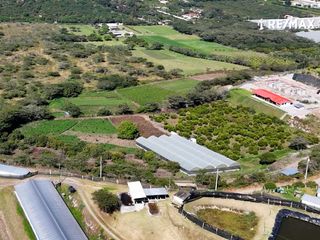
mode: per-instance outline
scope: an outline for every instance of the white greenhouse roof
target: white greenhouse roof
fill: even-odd
[[[38,240],[87,240],[87,238],[77,222],[72,215],[61,197],[51,182],[47,180],[31,180],[15,186],[15,192],[19,202]]]
[[[197,171],[203,169],[209,171],[213,171],[219,169],[225,169],[223,170],[231,169],[240,168],[240,164],[224,156],[198,144],[184,138],[176,134],[173,134],[169,136],[163,135],[159,137],[152,136],[148,138],[141,137],[136,140],[137,145],[147,150],[150,150],[167,160],[177,162],[180,164],[181,168],[189,172]]]
[[[128,182],[129,191],[130,195],[132,198],[133,199],[139,199],[146,198],[146,195],[144,191],[140,181],[136,181],[134,182]]]
[[[4,164],[0,164],[0,177],[7,177],[18,178],[22,178],[28,175],[31,172],[27,169],[13,166],[6,165]]]
[[[166,189],[164,188],[145,188],[143,189],[145,194],[147,197],[164,195],[168,195],[168,193]]]
[[[304,194],[301,199],[301,202],[312,207],[314,207],[320,209],[320,198],[318,197],[307,194]]]

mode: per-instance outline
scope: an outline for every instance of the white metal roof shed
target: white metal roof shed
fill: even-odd
[[[167,190],[164,188],[144,188],[143,191],[144,189],[145,194],[147,197],[158,196],[167,196],[168,194]]]
[[[28,169],[12,166],[7,165],[3,164],[0,164],[0,177],[17,178],[23,178],[30,174],[30,171]]]
[[[304,194],[301,199],[301,201],[302,203],[314,208],[320,209],[320,198],[318,197],[307,194]]]
[[[15,192],[19,202],[38,240],[86,240],[88,239],[70,212],[68,208],[51,182],[47,180],[30,180],[15,186]]]
[[[132,199],[141,199],[146,198],[146,195],[144,191],[140,181],[136,181],[134,182],[128,182],[129,192]]]

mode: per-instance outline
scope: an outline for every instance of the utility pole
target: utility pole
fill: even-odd
[[[308,157],[306,167],[305,175],[304,179],[306,180],[307,178],[309,165],[310,159],[310,157]]]
[[[215,187],[215,191],[217,191],[218,185],[218,181],[219,175],[218,176],[219,172],[219,171],[217,168],[216,175]]]
[[[100,156],[100,178],[102,178],[102,156]]]

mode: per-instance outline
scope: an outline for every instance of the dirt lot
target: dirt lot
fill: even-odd
[[[224,77],[228,74],[227,73],[223,71],[218,71],[218,72],[203,74],[199,75],[195,75],[191,77],[191,79],[200,81],[211,80],[216,79],[214,78]]]
[[[149,137],[153,135],[156,136],[160,136],[166,133],[165,130],[155,123],[151,122],[151,121],[148,116],[144,115],[125,115],[121,116],[114,116],[110,117],[111,122],[115,125],[119,125],[122,121],[130,121],[134,122],[137,126],[140,132],[141,136],[145,137]]]

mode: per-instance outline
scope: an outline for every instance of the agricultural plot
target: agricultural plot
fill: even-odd
[[[251,97],[251,93],[249,91],[242,89],[234,89],[229,92],[229,96],[228,101],[234,105],[240,105],[251,108],[257,112],[258,113],[263,113],[280,118],[286,113],[278,108],[277,108],[258,100]]]
[[[44,121],[34,122],[24,126],[22,129],[23,134],[27,136],[42,135],[58,135],[70,129],[78,123],[78,120],[73,120],[69,119],[71,120],[62,120],[48,121]]]
[[[78,122],[79,123],[72,127],[71,131],[74,131],[84,133],[104,134],[112,134],[116,133],[116,129],[109,120],[103,119],[85,119],[87,120],[82,120]]]
[[[170,96],[177,94],[185,94],[194,87],[198,82],[194,80],[177,80],[175,81],[164,81],[152,84],[145,85],[117,90],[122,96],[131,100],[141,105],[145,105],[146,103],[161,102],[168,98]]]
[[[196,74],[210,71],[229,70],[240,70],[247,69],[246,67],[239,65],[222,62],[203,59],[191,57],[180,54],[167,50],[154,50],[138,49],[133,51],[133,55],[137,57],[143,57],[156,64],[164,66],[166,70],[179,69],[183,70],[184,73],[188,75],[192,75]]]
[[[50,103],[50,107],[51,111],[56,112],[61,112],[67,102],[70,102],[80,107],[81,111],[86,115],[95,115],[100,108],[105,107],[113,111],[117,109],[120,104],[127,104],[133,108],[135,107],[130,100],[124,98],[115,92],[109,92],[105,91],[103,92],[90,92],[84,93],[74,98],[67,98],[69,99],[64,98],[56,99]]]
[[[241,50],[231,47],[226,46],[213,42],[209,42],[201,40],[198,36],[182,34],[167,26],[135,26],[131,27],[137,34],[139,36],[145,40],[150,43],[158,42],[163,44],[167,48],[171,46],[190,49],[204,54],[211,54],[232,57],[230,58],[245,59],[249,62],[251,67],[257,68],[263,64],[290,64],[290,61],[288,61],[265,54],[252,51],[247,51]]]

